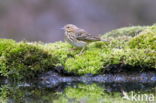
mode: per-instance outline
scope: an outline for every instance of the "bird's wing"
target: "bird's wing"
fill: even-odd
[[[76,37],[78,40],[89,41],[99,41],[101,39],[97,36],[94,36],[90,34],[84,30],[82,29],[78,29],[76,32]]]

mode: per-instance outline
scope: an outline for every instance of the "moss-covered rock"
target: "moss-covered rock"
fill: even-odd
[[[80,75],[88,73],[95,74],[99,74],[103,72],[107,68],[113,65],[119,65],[115,68],[120,68],[121,65],[134,67],[138,67],[144,69],[152,68],[154,71],[156,68],[156,25],[149,26],[141,27],[142,26],[129,27],[118,29],[103,35],[102,38],[107,40],[106,42],[100,41],[94,42],[87,45],[86,50],[80,55],[78,55],[81,50],[73,47],[69,44],[65,42],[58,42],[46,44],[44,43],[36,43],[20,42],[16,42],[12,40],[6,39],[0,39],[0,71],[1,75],[16,78],[30,77],[35,75],[41,72],[55,69],[54,67],[60,66],[64,67],[65,71],[74,73]]]
[[[62,42],[54,42],[56,43],[45,44],[41,45],[41,48],[46,51],[53,55],[53,56],[58,57],[56,58],[60,61],[56,63],[58,64],[55,64],[55,66],[63,66],[68,58],[73,56],[74,55],[78,53],[78,51],[74,50],[76,51],[72,50],[72,46],[70,44]]]
[[[156,54],[154,50],[148,49],[114,49],[110,52],[112,53],[107,54],[103,54],[103,62],[104,67],[107,67],[113,64],[130,65],[128,66],[135,67],[139,67],[143,69],[154,68],[156,68]],[[133,67],[132,69],[134,69]]]
[[[141,33],[130,40],[129,43],[130,48],[140,48],[138,49],[145,48],[150,48],[154,50],[156,50],[156,26],[154,26],[156,25],[152,26],[145,30],[141,32]]]
[[[143,31],[147,28],[149,27],[147,26],[134,26],[130,27],[127,27],[121,28],[114,30],[113,30],[110,32],[109,32],[102,36],[103,38],[108,37],[112,37],[125,36],[129,36],[133,37],[137,35],[142,31]]]
[[[36,73],[43,71],[45,71],[50,68],[54,67],[57,61],[57,58],[51,54],[45,51],[44,50],[37,47],[24,42],[16,43],[12,41],[8,40],[1,39],[0,47],[1,47],[0,65],[0,71],[1,75],[6,76],[7,76],[20,79],[20,78],[27,77],[31,77],[36,75]]]
[[[81,56],[77,55],[73,58],[68,58],[66,62],[65,63],[65,68],[67,71],[76,73],[81,74],[91,73],[95,74],[100,73],[98,72],[102,69],[100,68],[103,68],[103,64],[101,56],[101,54],[100,50],[96,49],[94,50],[89,50],[87,51],[82,55]]]

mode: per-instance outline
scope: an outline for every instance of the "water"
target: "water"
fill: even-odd
[[[0,103],[156,103],[156,81],[155,79],[156,75],[152,73],[140,73],[142,74],[122,75],[124,74],[118,75],[108,75],[94,76],[88,75],[81,77],[58,77],[57,75],[49,77],[50,76],[44,78],[44,80],[24,82],[10,82],[6,80],[2,81],[1,82],[1,88]]]

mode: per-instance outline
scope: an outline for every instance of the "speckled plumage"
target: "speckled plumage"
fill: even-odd
[[[76,26],[72,24],[68,24],[64,26],[65,36],[65,40],[72,45],[76,47],[82,48],[86,46],[89,42],[98,41],[102,40],[99,38],[101,37],[95,36],[94,36],[88,33],[84,30],[79,28]]]

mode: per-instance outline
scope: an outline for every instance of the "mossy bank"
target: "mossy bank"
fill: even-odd
[[[1,76],[5,76],[8,77],[21,79],[27,77],[32,77],[40,73],[56,69],[56,67],[64,67],[63,70],[67,72],[72,73],[79,75],[90,74],[101,74],[107,71],[116,71],[117,68],[120,68],[121,72],[124,69],[129,68],[128,71],[131,70],[133,71],[156,70],[156,24],[151,26],[139,26],[127,27],[111,31],[111,32],[107,33],[102,36],[103,39],[107,40],[107,42],[100,41],[91,43],[88,45],[82,55],[78,55],[80,51],[80,49],[73,50],[71,45],[65,42],[46,43],[36,42],[32,43],[26,42],[15,42],[14,40],[6,39],[0,39],[0,72]]]

